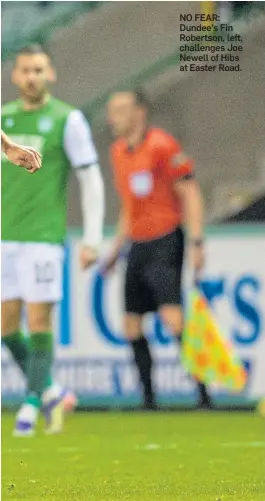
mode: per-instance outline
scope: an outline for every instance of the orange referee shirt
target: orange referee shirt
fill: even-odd
[[[182,223],[182,211],[181,204],[174,189],[174,181],[192,173],[193,161],[186,157],[179,143],[169,134],[162,129],[149,128],[142,142],[132,149],[129,148],[125,140],[121,139],[116,140],[111,148],[111,160],[113,167],[115,185],[121,199],[122,207],[126,214],[128,222],[129,237],[135,241],[146,241],[155,239],[172,232],[176,227]]]

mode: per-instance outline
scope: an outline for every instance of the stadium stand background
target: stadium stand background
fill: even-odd
[[[265,17],[262,2],[255,2],[254,12],[245,4],[247,10],[239,6],[234,30],[244,36],[244,50],[241,57],[242,73],[183,74],[179,70],[179,14],[198,11],[198,2],[2,2],[3,26],[3,56],[5,60],[2,71],[2,98],[4,102],[14,98],[16,94],[9,82],[12,55],[20,47],[30,42],[46,42],[53,56],[59,75],[54,91],[57,96],[82,108],[90,116],[107,186],[107,224],[113,224],[117,215],[117,199],[113,191],[108,158],[108,149],[111,139],[104,121],[104,105],[111,90],[139,84],[146,90],[153,104],[153,122],[159,126],[166,127],[181,140],[185,147],[196,159],[197,171],[206,200],[209,218],[219,220],[238,210],[265,189],[265,148],[264,144],[265,128],[264,122],[265,106]],[[73,177],[70,193],[69,225],[80,226],[80,214],[76,196],[77,184]],[[21,17],[28,20],[25,30],[21,31]]]

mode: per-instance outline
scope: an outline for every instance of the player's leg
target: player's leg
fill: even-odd
[[[61,246],[42,243],[24,243],[24,258],[20,265],[20,275],[23,282],[21,287],[24,300],[26,304],[27,321],[28,325],[30,344],[28,367],[27,375],[28,379],[28,394],[27,398],[32,400],[31,404],[38,409],[41,407],[41,398],[44,390],[52,384],[51,375],[53,360],[53,348],[52,313],[54,305],[62,299],[62,276],[63,250]],[[27,399],[26,403],[31,403]]]
[[[28,352],[28,342],[26,337],[20,332],[21,312],[22,303],[20,302],[21,294],[19,282],[18,267],[20,248],[20,244],[15,242],[2,242],[1,251],[1,257],[2,261],[1,272],[2,302],[1,309],[1,326],[2,342],[8,349],[14,360],[25,375]]]
[[[64,394],[60,386],[52,384],[51,373],[53,362],[53,346],[52,315],[53,305],[62,298],[62,273],[63,251],[60,246],[45,244],[24,244],[24,258],[21,264],[20,274],[23,279],[22,294],[26,304],[29,333],[29,350],[27,372],[28,391],[25,401],[18,414],[16,428],[18,434],[24,434],[31,433],[34,429],[40,409],[44,401],[45,409],[49,411],[48,417],[53,427],[53,412],[55,407],[62,406]],[[61,415],[56,427],[61,427]]]
[[[143,314],[146,310],[147,298],[143,286],[140,281],[140,277],[138,273],[139,269],[139,265],[137,253],[137,247],[132,246],[131,250],[128,257],[125,281],[125,315],[124,324],[125,334],[130,344],[133,354],[134,361],[138,372],[141,385],[143,390],[144,402],[145,409],[151,409],[155,407],[154,393],[152,383],[152,359],[148,343],[143,334],[142,324]]]
[[[34,405],[39,408],[41,407],[41,398],[44,391],[47,387],[51,386],[51,375],[53,360],[53,348],[52,317],[53,303],[27,303],[26,307],[27,313],[28,325],[30,336],[30,349],[27,372],[28,386],[28,394],[26,402],[30,403],[34,402]]]
[[[26,305],[29,333],[29,347],[28,352],[26,373],[27,381],[27,393],[24,403],[18,413],[17,417],[15,434],[20,435],[31,435],[34,431],[35,425],[37,421],[40,409],[42,405],[42,395],[46,388],[51,385],[51,373],[53,346],[51,331],[51,318],[52,304],[30,303]]]
[[[51,376],[54,356],[54,340],[52,322],[54,303],[27,303],[27,312],[28,324],[30,335],[30,350],[27,370],[28,392],[25,402],[24,407],[31,406],[35,408],[35,415],[39,414],[37,413],[41,406],[46,419],[47,433],[57,433],[62,431],[64,410],[70,410],[75,406],[76,402],[73,394],[54,382]]]
[[[26,338],[20,331],[20,323],[21,311],[22,305],[20,300],[15,300],[13,301],[3,301],[1,307],[1,330],[2,342],[6,347],[9,351],[13,358],[25,376],[26,370],[27,359],[28,353],[28,342]]]

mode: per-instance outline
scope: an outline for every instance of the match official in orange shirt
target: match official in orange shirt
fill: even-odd
[[[183,328],[183,316],[181,302],[181,283],[184,252],[184,245],[189,251],[191,262],[196,272],[200,271],[204,263],[203,234],[203,203],[200,189],[193,172],[193,161],[186,156],[178,142],[167,131],[149,126],[149,106],[144,94],[139,90],[116,93],[110,98],[107,109],[107,118],[114,134],[118,138],[111,147],[111,161],[113,168],[115,185],[121,201],[121,211],[115,245],[113,251],[106,264],[106,270],[110,270],[118,258],[124,244],[130,240],[131,245],[128,257],[125,285],[125,332],[133,351],[135,361],[143,388],[145,408],[151,409],[156,407],[152,381],[152,360],[147,340],[143,335],[142,322],[144,313],[158,311],[162,320],[179,342]],[[208,407],[212,404],[204,385],[197,382],[199,393],[199,406]],[[187,244],[184,243],[184,235],[182,227],[185,222],[187,230]]]

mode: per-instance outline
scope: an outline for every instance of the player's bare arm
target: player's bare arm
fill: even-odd
[[[194,178],[190,179],[185,179],[185,178],[176,182],[175,189],[182,202],[184,213],[184,217],[188,232],[189,244],[189,249],[191,262],[194,267],[195,271],[199,271],[203,268],[204,264],[203,230],[204,222],[204,206],[201,191],[198,183]]]
[[[6,155],[9,161],[16,165],[20,166],[28,170],[29,173],[34,173],[41,168],[41,155],[37,151],[32,148],[21,146],[15,143],[1,130],[1,149]]]

